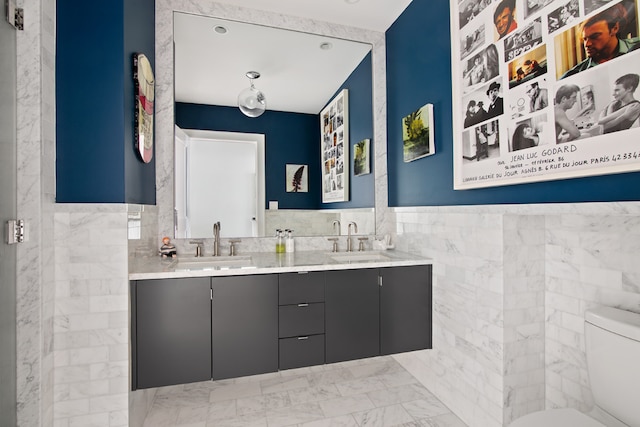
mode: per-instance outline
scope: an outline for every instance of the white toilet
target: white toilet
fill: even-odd
[[[640,427],[640,314],[630,312],[608,307],[602,307],[585,312],[585,328],[587,365],[591,387],[595,404],[608,420],[607,427],[618,426]],[[509,427],[602,427],[606,425],[574,409],[554,409],[529,414],[514,421]]]

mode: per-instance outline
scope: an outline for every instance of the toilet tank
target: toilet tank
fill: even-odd
[[[601,307],[585,312],[585,319],[586,355],[591,388],[596,405],[609,414],[629,426],[640,427],[640,314],[630,312],[609,307]]]

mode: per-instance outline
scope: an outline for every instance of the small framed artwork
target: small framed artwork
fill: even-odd
[[[358,176],[365,175],[370,173],[370,139],[364,139],[354,145],[354,176]]]
[[[402,119],[403,141],[403,158],[404,162],[410,162],[430,155],[435,154],[433,119],[433,104],[427,104]]]
[[[134,128],[134,138],[137,152],[143,162],[148,163],[152,160],[153,156],[154,132],[154,96],[155,83],[153,71],[150,63],[145,54],[133,53],[133,72],[135,99]]]
[[[286,164],[286,192],[308,192],[308,166],[304,165]]]
[[[345,89],[335,96],[320,113],[321,140],[322,199],[323,203],[349,201],[349,136],[348,91]]]

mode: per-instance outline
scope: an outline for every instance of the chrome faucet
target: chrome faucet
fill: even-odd
[[[354,233],[358,233],[357,224],[353,221],[348,224],[348,228],[347,247],[347,252],[352,252],[352,248],[351,233],[351,228],[353,225],[354,231]]]
[[[195,240],[189,241],[190,244],[195,244],[196,246],[196,250],[195,257],[202,257],[203,255],[203,241],[199,239]]]
[[[220,230],[221,228],[219,220],[218,222],[214,223],[213,228],[214,241],[213,248],[213,256],[219,256],[220,254]]]
[[[335,231],[337,225],[337,235],[340,236],[341,234],[341,224],[339,220],[335,220],[332,222],[332,226]]]
[[[238,243],[242,242],[241,241],[240,239],[230,239],[229,242],[230,246],[229,251],[229,256],[235,256],[236,254],[236,248],[235,244]]]

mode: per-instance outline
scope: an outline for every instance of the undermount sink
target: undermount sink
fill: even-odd
[[[329,257],[336,261],[343,262],[359,262],[382,261],[387,261],[391,259],[387,256],[377,252],[346,252],[344,253],[330,253]]]
[[[253,266],[251,256],[204,256],[202,257],[187,257],[179,258],[174,266],[175,270],[198,270],[215,269],[238,268],[245,268]]]

